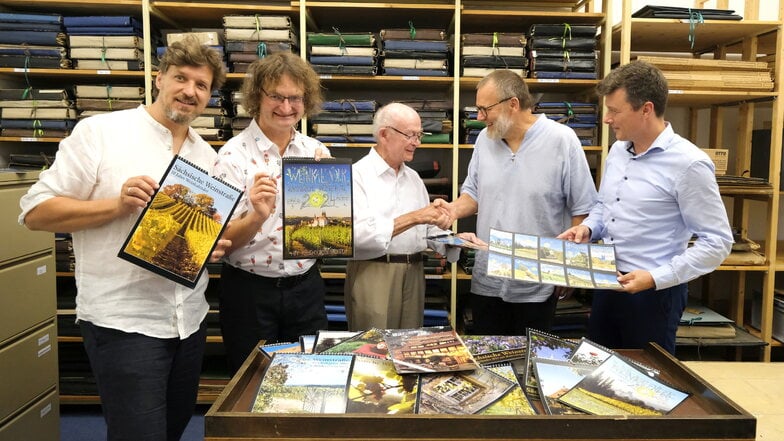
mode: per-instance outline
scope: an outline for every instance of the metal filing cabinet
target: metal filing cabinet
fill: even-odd
[[[0,379],[0,441],[26,439],[59,440],[58,365],[56,323],[56,282],[54,248],[54,237],[53,233],[33,232],[18,224],[19,200],[37,179],[39,172],[17,172],[0,171],[0,277]]]

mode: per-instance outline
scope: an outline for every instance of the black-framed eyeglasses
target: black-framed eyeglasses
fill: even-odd
[[[267,92],[263,89],[260,89],[263,93],[277,104],[283,104],[287,99],[290,105],[298,105],[304,103],[304,96],[300,95],[283,96],[278,94],[273,93],[271,94]]]
[[[487,117],[488,113],[488,111],[492,109],[494,107],[500,104],[510,100],[516,97],[507,97],[491,105],[487,106],[477,106],[477,112],[483,114],[484,117]]]
[[[430,134],[427,132],[417,132],[412,134],[408,134],[394,127],[390,126],[385,127],[391,129],[405,137],[407,141],[411,141],[415,139],[419,141],[421,141],[424,136]]]

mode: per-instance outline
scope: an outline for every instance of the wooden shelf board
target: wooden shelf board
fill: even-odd
[[[31,68],[27,69],[21,68],[12,68],[4,67],[0,69],[0,74],[13,74],[17,75],[26,73],[26,75],[31,76],[66,77],[67,78],[87,78],[94,79],[98,77],[127,78],[137,78],[140,80],[144,80],[144,71],[97,70],[75,69],[63,69]]]
[[[121,13],[130,14],[136,17],[140,17],[142,13],[142,0],[52,0],[3,0],[2,4],[7,8],[15,10],[33,11],[47,13],[55,12],[66,15],[97,15],[97,13],[110,13],[114,15]]]
[[[40,137],[42,138],[32,137],[14,137],[0,136],[0,142],[36,142],[55,143],[59,142],[63,138]]]
[[[186,24],[191,27],[222,27],[222,16],[235,14],[246,15],[260,14],[265,15],[287,15],[297,19],[299,15],[299,9],[286,2],[275,4],[256,2],[251,3],[233,2],[203,2],[169,1],[161,0],[159,1],[151,1],[151,11],[154,15],[172,20],[184,26]]]
[[[779,94],[775,92],[741,91],[713,90],[699,90],[675,89],[669,91],[668,105],[687,106],[695,108],[705,108],[716,105],[736,105],[745,102],[752,102],[769,99],[774,99]]]
[[[749,37],[760,35],[776,30],[781,23],[777,21],[743,20],[739,21],[723,20],[705,20],[704,24],[697,24],[694,28],[694,49],[689,41],[690,26],[688,20],[670,19],[653,19],[631,18],[631,50],[659,52],[664,48],[669,52],[706,53],[719,46],[732,44]],[[613,26],[612,41],[613,48],[617,49],[620,45],[620,23]]]
[[[470,33],[486,32],[490,29],[497,32],[512,32],[524,34],[532,24],[558,24],[566,22],[571,24],[594,25],[600,25],[606,17],[603,13],[592,13],[557,11],[542,11],[515,9],[506,9],[502,7],[491,9],[487,7],[475,9],[464,6],[461,12],[461,33]]]
[[[745,328],[748,333],[756,337],[761,339],[761,332],[755,328],[750,325],[746,325]],[[774,337],[771,337],[771,341],[769,343],[771,347],[784,347],[784,342],[780,341]]]

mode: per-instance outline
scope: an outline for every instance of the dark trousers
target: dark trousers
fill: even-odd
[[[591,340],[612,349],[635,349],[644,348],[648,342],[655,342],[672,354],[675,354],[676,331],[687,301],[688,293],[686,283],[658,291],[652,289],[633,294],[610,290],[594,290],[589,326],[589,335]]]
[[[327,317],[324,303],[325,285],[315,264],[305,275],[299,277],[276,279],[264,277],[224,264],[221,277],[220,307],[220,320],[223,340],[231,373],[235,373],[260,341],[264,339],[267,343],[282,342],[298,342],[300,335],[313,335],[319,330],[327,329]]]
[[[515,303],[507,302],[497,297],[484,296],[470,293],[470,304],[472,309],[473,325],[472,333],[479,335],[527,335],[527,327],[543,331],[550,331],[552,327],[557,304],[557,296],[551,295],[545,302],[535,303]]]
[[[206,327],[203,323],[199,331],[183,340],[177,338],[163,339],[101,327],[85,321],[80,321],[81,332],[92,370],[96,378],[104,416],[108,429],[108,440],[149,441],[175,441],[180,439],[193,413],[197,397],[199,379],[206,341]]]

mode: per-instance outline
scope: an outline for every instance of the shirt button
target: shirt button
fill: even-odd
[[[611,218],[611,222],[615,222],[615,221],[614,217],[612,220]]]
[[[624,176],[624,180],[628,180],[628,177]]]
[[[616,201],[620,201],[620,198],[616,198]]]

